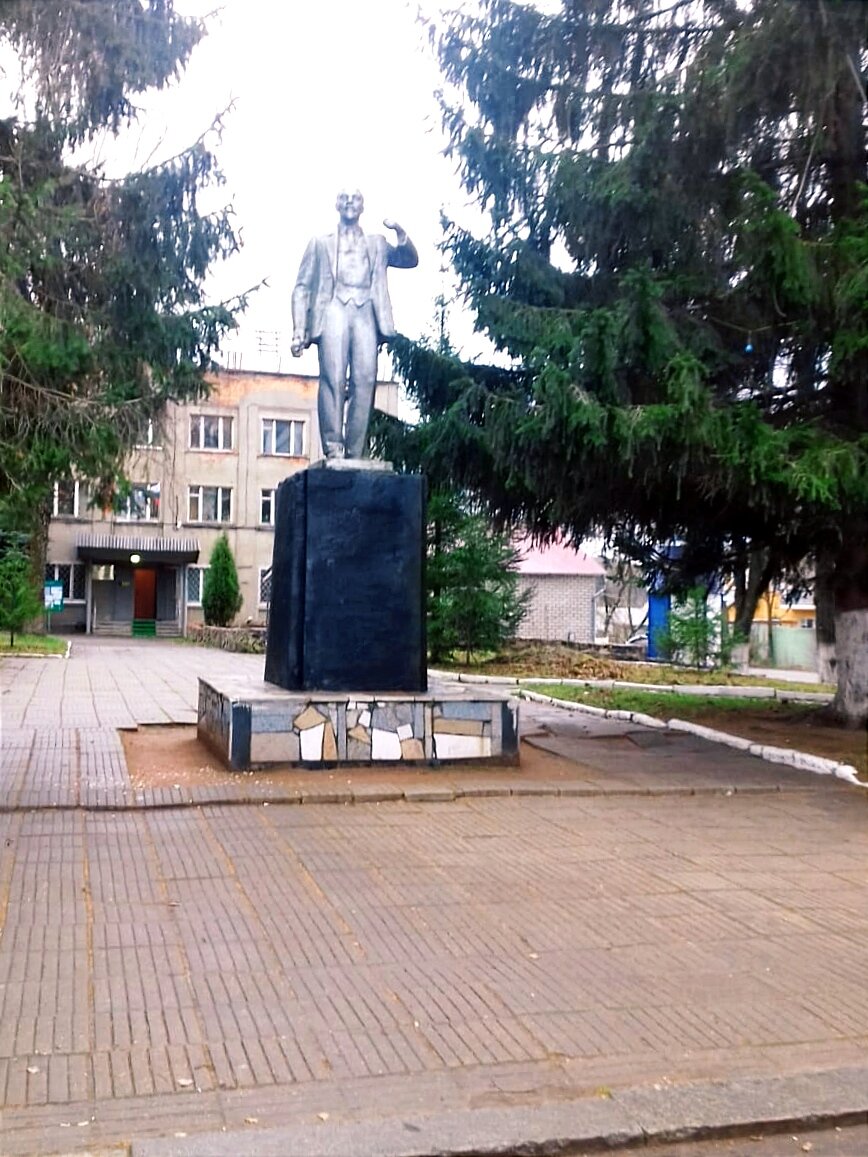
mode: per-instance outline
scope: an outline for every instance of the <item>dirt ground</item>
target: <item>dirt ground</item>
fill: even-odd
[[[135,789],[170,787],[212,786],[237,783],[246,776],[255,776],[258,784],[280,786],[291,776],[293,786],[303,787],[308,783],[321,788],[329,782],[350,785],[374,778],[378,784],[406,784],[408,771],[381,767],[371,768],[353,768],[328,772],[289,768],[277,771],[240,772],[227,770],[198,739],[195,726],[173,725],[168,726],[146,725],[132,731],[122,731],[121,736],[132,784]],[[581,766],[522,743],[520,765],[486,766],[485,775],[547,781],[576,778],[581,775]],[[458,783],[462,776],[478,779],[479,769],[471,767],[452,766],[447,769],[413,768],[413,774]]]
[[[375,777],[378,783],[405,783],[407,772],[380,767],[373,769],[355,768],[323,773],[289,768],[280,771],[244,773],[226,770],[209,750],[198,741],[195,726],[150,726],[121,733],[132,785],[136,788],[215,786],[225,783],[237,784],[240,776],[255,775],[259,783],[280,786],[292,775],[294,786],[322,786],[329,782],[351,785]],[[809,711],[802,720],[783,720],[772,711],[707,711],[691,716],[696,722],[770,745],[805,751],[852,764],[868,782],[868,753],[865,732],[848,731],[811,721]],[[582,778],[582,765],[565,761],[522,742],[520,769],[510,765],[486,768],[487,775],[547,781]],[[454,767],[446,769],[417,768],[414,773],[442,781],[459,782],[463,776],[478,778],[478,769]]]
[[[868,734],[863,730],[849,730],[823,722],[818,716],[818,710],[813,707],[784,713],[780,711],[738,707],[728,710],[703,709],[689,716],[691,721],[767,745],[797,750],[848,763],[868,780]]]
[[[774,686],[775,680],[742,675],[729,671],[680,667],[657,663],[618,660],[594,653],[585,652],[567,644],[531,642],[517,642],[506,647],[499,654],[480,663],[446,665],[447,669],[460,670],[480,674],[548,678],[608,679],[653,683],[678,684],[712,684]],[[813,691],[825,689],[819,685],[806,683],[805,688]],[[801,685],[787,682],[780,684],[792,689]]]

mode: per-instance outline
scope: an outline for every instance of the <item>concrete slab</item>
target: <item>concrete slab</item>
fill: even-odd
[[[561,1100],[543,1105],[507,1106],[425,1114],[384,1115],[351,1121],[318,1120],[278,1129],[253,1129],[133,1143],[131,1157],[236,1157],[240,1151],[248,1157],[279,1157],[303,1153],[307,1157],[473,1157],[532,1153],[540,1155],[607,1150],[623,1147],[709,1138],[800,1131],[824,1125],[845,1126],[868,1123],[868,1069],[855,1068],[780,1078],[691,1083],[683,1086],[627,1089],[600,1096]]]
[[[562,1153],[569,1145],[593,1143],[601,1135],[611,1139],[611,1144],[628,1144],[636,1140],[636,1126],[617,1105],[602,1101],[566,1105],[472,1110],[401,1119],[378,1120],[347,1124],[326,1122],[276,1130],[250,1131],[240,1135],[223,1133],[163,1141],[147,1141],[132,1144],[132,1157],[237,1157],[240,1151],[247,1157],[286,1157],[292,1153],[309,1157],[478,1157],[521,1153]]]

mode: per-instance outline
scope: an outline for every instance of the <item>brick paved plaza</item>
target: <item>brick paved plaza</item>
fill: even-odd
[[[148,642],[122,645],[75,642],[70,660],[3,660],[3,763],[0,826],[0,1084],[2,1154],[51,1154],[157,1137],[357,1120],[440,1111],[606,1099],[619,1089],[746,1077],[774,1077],[862,1066],[868,1041],[868,801],[859,788],[781,768],[684,736],[655,740],[631,727],[586,730],[565,712],[522,706],[524,726],[552,761],[552,778],[526,781],[519,770],[493,774],[489,797],[478,773],[438,772],[377,794],[377,772],[334,796],[344,803],[317,803],[315,776],[291,773],[257,799],[255,783],[208,786],[177,794],[131,788],[116,727],[193,720],[197,670],[261,665],[261,659]]]

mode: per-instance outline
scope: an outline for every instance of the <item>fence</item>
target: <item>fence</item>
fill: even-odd
[[[767,624],[754,622],[751,629],[750,652],[751,664],[772,666],[783,669],[793,669],[816,670],[817,654],[816,630],[797,627],[771,626],[771,649],[769,645],[769,629]]]

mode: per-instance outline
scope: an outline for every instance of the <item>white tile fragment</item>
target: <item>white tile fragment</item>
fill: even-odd
[[[301,757],[304,760],[321,760],[325,725],[323,723],[307,729],[300,732]]]
[[[400,760],[402,756],[401,742],[396,732],[373,728],[372,733],[372,739],[371,758],[375,760]]]

